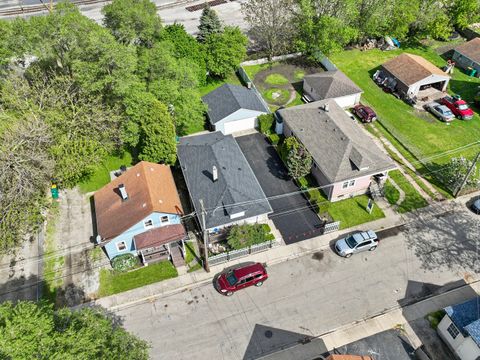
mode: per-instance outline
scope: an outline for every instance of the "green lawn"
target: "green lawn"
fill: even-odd
[[[391,51],[382,51],[377,49],[368,51],[350,50],[341,52],[332,56],[331,60],[355,82],[364,92],[362,96],[362,102],[367,103],[377,112],[381,125],[378,129],[390,137],[398,141],[395,145],[409,161],[421,159],[477,141],[480,137],[480,118],[478,114],[470,121],[455,120],[450,126],[437,120],[431,115],[424,112],[417,112],[410,106],[390,94],[385,93],[372,81],[372,76],[382,63],[400,54],[404,51],[422,56],[434,64],[441,67],[446,63],[432,48],[419,46],[417,47]],[[456,68],[449,86],[451,93],[458,93],[469,102],[473,102],[473,97],[480,83],[480,79],[468,77],[460,70]],[[471,158],[478,150],[478,146],[456,153],[453,156],[463,155]],[[450,155],[434,159],[431,168],[448,162]],[[428,172],[419,164],[415,164],[421,171]]]
[[[265,80],[266,83],[272,85],[284,85],[289,84],[289,80],[284,76],[280,74],[275,73],[267,76]]]
[[[378,206],[374,205],[371,215],[366,209],[369,198],[366,194],[359,196],[344,200],[330,203],[328,207],[328,213],[330,214],[334,221],[340,221],[340,229],[348,228],[385,217],[384,213]]]
[[[270,88],[266,90],[265,90],[262,95],[268,102],[269,103],[273,103],[284,104],[289,99],[290,95],[289,91],[284,89],[278,88]],[[273,97],[276,96],[275,98]]]
[[[279,64],[277,63],[265,63],[267,64],[253,65],[243,66],[244,69],[247,74],[251,80],[252,81],[254,81],[255,75],[260,71],[272,68],[275,64]]]
[[[408,179],[398,170],[389,171],[389,175],[398,186],[403,190],[405,194],[405,198],[403,202],[398,206],[397,211],[403,213],[427,206],[428,204],[427,202],[414,187],[410,184]]]
[[[400,197],[400,192],[393,186],[389,180],[387,180],[385,184],[383,189],[384,191],[385,197],[387,200],[391,205],[395,205],[398,201]]]
[[[208,77],[207,80],[206,85],[203,86],[199,88],[199,92],[202,97],[212,91],[224,84],[227,83],[232,84],[241,85],[241,82],[235,72],[230,73],[225,79],[213,78]]]
[[[85,193],[95,191],[99,189],[110,182],[110,171],[119,169],[121,165],[132,166],[132,156],[128,151],[124,151],[123,155],[121,157],[117,156],[109,156],[105,161],[98,165],[94,172],[89,179],[84,181],[79,184],[80,190]]]
[[[131,272],[121,273],[116,273],[112,270],[104,269],[100,270],[100,284],[98,294],[99,297],[107,296],[119,293],[171,278],[178,276],[177,270],[170,261],[162,261]]]

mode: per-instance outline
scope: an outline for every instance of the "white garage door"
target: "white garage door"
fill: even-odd
[[[257,120],[256,117],[252,117],[254,118],[250,118],[229,122],[225,123],[224,126],[224,134],[231,134],[235,132],[251,129],[254,129],[256,125]]]
[[[335,98],[335,100],[340,107],[344,108],[348,108],[352,107],[356,104],[357,100],[356,97],[358,96],[355,94],[351,95],[342,97]]]

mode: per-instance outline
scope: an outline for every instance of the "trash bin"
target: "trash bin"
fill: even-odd
[[[58,189],[56,184],[52,184],[51,187],[51,194],[53,199],[58,199],[59,195],[58,193]]]
[[[476,69],[471,68],[473,67],[468,67],[467,69],[467,73],[468,75],[473,77],[477,73]]]

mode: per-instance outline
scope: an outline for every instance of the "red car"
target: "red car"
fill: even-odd
[[[459,119],[468,120],[472,119],[474,114],[472,110],[465,101],[461,99],[459,95],[455,95],[451,97],[447,96],[441,99],[441,103],[449,108],[454,115]]]
[[[376,120],[377,115],[376,114],[370,107],[359,104],[355,106],[352,110],[352,111],[356,116],[360,118],[361,121],[365,123],[369,123]]]
[[[216,287],[219,292],[227,296],[231,296],[236,291],[253,285],[257,286],[261,286],[268,276],[265,266],[260,263],[253,263],[255,264],[244,265],[221,274],[216,281]]]

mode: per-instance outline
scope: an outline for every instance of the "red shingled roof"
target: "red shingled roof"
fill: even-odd
[[[149,248],[166,244],[171,242],[176,241],[183,239],[186,235],[184,227],[180,224],[175,224],[173,225],[169,225],[149,230],[138,235],[134,237],[136,248],[138,250]]]

